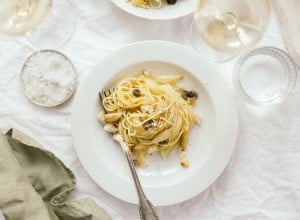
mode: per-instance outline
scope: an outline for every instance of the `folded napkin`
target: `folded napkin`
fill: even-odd
[[[66,167],[55,155],[50,152],[45,150],[38,144],[27,136],[20,132],[12,129],[4,135],[0,134],[0,208],[6,220],[100,220],[111,220],[111,218],[103,208],[99,207],[90,199],[83,199],[72,201],[66,201],[67,197],[74,189],[76,180],[71,170]]]

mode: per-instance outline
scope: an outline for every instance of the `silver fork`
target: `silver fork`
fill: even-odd
[[[113,139],[117,141],[121,146],[124,154],[125,154],[135,185],[139,200],[139,209],[140,219],[143,220],[159,220],[158,214],[157,213],[149,199],[146,196],[144,192],[138,177],[133,160],[131,156],[131,154],[127,145],[123,140],[121,136],[118,132],[114,133],[113,134]],[[116,90],[114,89],[107,89],[109,90],[105,90],[100,93],[99,92],[99,96],[101,104],[103,99],[111,94]]]

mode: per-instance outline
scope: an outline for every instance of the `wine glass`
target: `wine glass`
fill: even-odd
[[[211,61],[221,62],[230,60],[243,51],[252,46],[260,40],[267,25],[269,20],[270,8],[269,0],[199,0],[196,10],[194,12],[193,20],[190,27],[189,36],[193,47],[201,54]]]
[[[36,48],[48,48],[46,47],[56,48],[61,47],[67,43],[71,38],[75,30],[76,24],[76,17],[69,1],[67,0],[0,0],[0,32],[10,35],[17,36],[26,36],[29,42]]]

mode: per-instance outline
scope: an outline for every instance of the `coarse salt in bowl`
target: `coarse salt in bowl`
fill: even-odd
[[[65,102],[73,93],[76,87],[77,81],[77,76],[75,68],[72,63],[65,55],[60,52],[52,50],[39,50],[30,55],[26,60],[22,68],[20,80],[24,95],[32,102],[38,105],[46,107],[51,107],[59,105]]]

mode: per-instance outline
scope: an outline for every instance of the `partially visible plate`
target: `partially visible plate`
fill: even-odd
[[[236,107],[230,91],[216,70],[199,56],[195,51],[174,43],[158,41],[148,41],[132,44],[113,53],[96,65],[95,69],[88,75],[79,88],[75,98],[72,114],[72,134],[75,147],[80,160],[89,174],[105,191],[122,200],[137,204],[138,200],[133,181],[125,158],[120,147],[96,120],[96,115],[100,109],[98,92],[109,87],[124,77],[137,74],[146,69],[155,74],[181,74],[185,77],[181,85],[186,88],[198,91],[197,103],[194,107],[201,117],[201,125],[193,128],[190,135],[186,153],[191,166],[186,170],[180,166],[178,156],[175,151],[167,160],[162,160],[156,153],[148,159],[148,166],[144,168],[138,168],[137,171],[146,194],[155,206],[162,206],[182,202],[195,196],[203,191],[216,180],[227,164],[233,151],[237,134],[237,118]]]
[[[178,18],[192,13],[195,9],[197,4],[197,0],[177,0],[177,3],[173,5],[168,5],[165,0],[162,1],[164,1],[162,7],[158,9],[147,9],[136,7],[131,5],[131,3],[126,0],[111,0],[114,4],[123,10],[127,12],[136,16],[148,19],[158,20],[162,20]]]

